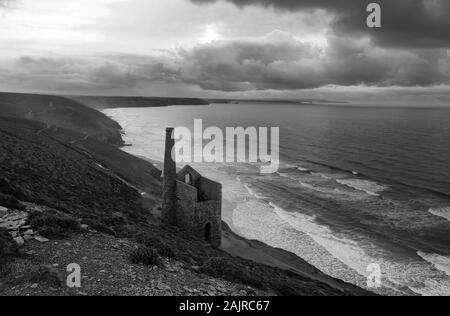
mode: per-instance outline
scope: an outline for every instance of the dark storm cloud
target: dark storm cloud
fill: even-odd
[[[372,37],[377,44],[384,46],[426,48],[450,48],[450,5],[449,0],[189,0],[194,3],[203,4],[213,3],[219,1],[228,1],[239,7],[254,5],[289,11],[323,9],[334,15],[334,19],[331,26],[334,33],[341,36],[359,36],[368,35]],[[366,8],[370,2],[378,2],[382,8],[382,29],[369,29],[366,24],[367,13]]]
[[[92,91],[107,93],[118,91],[140,91],[155,83],[195,86],[205,90],[232,92],[236,91],[287,90],[312,89],[331,85],[346,86],[391,87],[424,87],[450,84],[450,50],[403,50],[377,47],[368,39],[329,37],[327,47],[317,47],[302,41],[288,33],[278,31],[257,40],[216,41],[189,49],[182,49],[161,52],[152,56],[122,55],[103,56],[95,58],[53,58],[28,56],[20,57],[8,67],[0,68],[0,82],[42,91],[55,91],[88,93]]]
[[[180,52],[181,60],[180,77],[184,80],[194,83],[207,90],[216,90],[229,91],[264,90],[268,89],[281,90],[307,89],[330,85],[360,85],[384,87],[389,86],[425,86],[450,83],[448,63],[450,59],[446,51],[426,52],[409,52],[375,47],[369,40],[358,40],[347,38],[330,37],[328,47],[319,49],[282,34],[273,34],[264,40],[248,42],[244,41],[217,42]]]

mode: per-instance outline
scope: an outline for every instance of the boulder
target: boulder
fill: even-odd
[[[19,237],[14,238],[14,240],[17,244],[19,247],[23,246],[25,242],[23,238],[19,236]]]
[[[50,240],[41,236],[34,236],[34,239],[37,241],[42,243],[47,242]]]
[[[6,215],[7,215],[8,211],[8,208],[1,206],[0,207],[0,218],[1,218]]]

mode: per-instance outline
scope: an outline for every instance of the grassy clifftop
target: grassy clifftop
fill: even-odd
[[[118,123],[99,112],[89,107],[70,99],[56,96],[31,94],[0,93],[0,115],[3,116],[20,118],[42,122],[50,126],[56,126],[72,130],[95,139],[119,145],[123,143],[120,132],[121,128]]]

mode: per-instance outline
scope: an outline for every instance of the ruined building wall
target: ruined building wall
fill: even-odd
[[[222,199],[222,185],[214,181],[201,177],[198,182],[199,194],[199,201],[217,200],[221,201]]]
[[[221,207],[222,207],[221,192],[214,191],[210,192],[218,199],[205,201],[204,202],[198,201],[198,189],[181,181],[177,181],[177,214],[176,216],[177,226],[185,231],[201,240],[208,242],[216,246],[220,246],[221,238]],[[216,189],[222,186],[212,181],[205,181],[204,184],[209,183],[211,184],[211,188]],[[209,223],[209,229],[207,226]]]
[[[197,203],[197,197],[198,193],[196,188],[184,183],[185,182],[177,181],[177,207],[176,218],[177,226],[190,234],[194,234],[195,220],[195,211]]]
[[[221,240],[221,229],[222,185],[209,179],[204,178],[195,170],[189,166],[184,167],[177,175],[176,168],[176,164],[172,157],[172,150],[175,144],[173,137],[173,129],[169,127],[166,131],[166,142],[164,166],[164,180],[163,197],[162,218],[164,222],[176,226],[199,239],[216,246],[220,246]]]
[[[219,246],[221,245],[221,233],[222,229],[221,210],[221,201],[206,201],[197,203],[194,222],[195,226],[194,230],[197,237],[212,244],[212,245]],[[207,232],[206,225],[210,225],[209,234],[211,236],[206,236]]]
[[[185,177],[188,173],[190,175],[191,179],[190,184],[193,186],[198,188],[199,184],[199,182],[202,177],[198,172],[191,167],[189,166],[187,166],[182,169],[182,170],[178,172],[177,176],[177,180],[183,182],[185,182]]]

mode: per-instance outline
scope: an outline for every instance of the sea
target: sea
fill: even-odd
[[[223,218],[238,235],[290,251],[332,277],[360,286],[384,295],[450,295],[450,108],[425,106],[421,107],[402,107],[343,105],[302,105],[279,102],[242,102],[238,104],[213,104],[206,106],[184,106],[145,108],[117,108],[104,110],[105,114],[117,121],[123,128],[125,140],[129,146],[123,148],[126,152],[149,159],[160,166],[163,159],[165,128],[183,126],[193,129],[194,119],[203,119],[203,127],[280,127],[280,169],[274,174],[260,174],[260,163],[197,163],[191,164],[204,175],[223,184]],[[375,287],[367,281],[373,271],[373,264],[380,268],[381,278]]]

